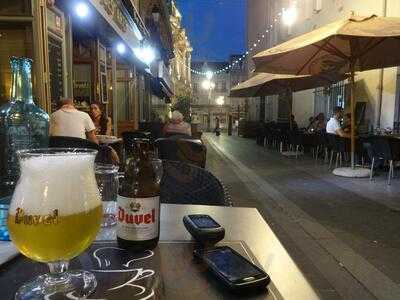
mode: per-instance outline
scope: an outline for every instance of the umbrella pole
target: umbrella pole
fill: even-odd
[[[355,67],[353,62],[351,62],[350,65],[350,96],[351,116],[351,168],[355,170],[355,117],[355,70],[354,72]]]
[[[286,93],[286,97],[289,110],[289,122],[291,132],[293,128],[292,119],[292,103],[290,101],[290,97],[291,89],[289,88],[287,88]]]

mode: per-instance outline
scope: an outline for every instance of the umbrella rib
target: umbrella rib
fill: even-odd
[[[325,45],[329,43],[330,39],[329,37],[328,39],[323,46],[323,47],[320,48],[313,44],[311,45],[314,46],[318,49],[317,50],[306,62],[300,69],[296,74],[297,75],[299,75],[310,62],[313,58],[314,59],[317,54],[322,50]]]
[[[328,43],[327,46],[331,47],[329,48],[323,49],[326,50],[327,52],[342,58],[348,60],[349,58],[345,53],[332,44],[330,43]]]
[[[358,59],[363,56],[374,48],[376,47],[384,41],[386,40],[386,37],[385,37],[383,38],[382,38],[374,44],[370,45],[363,53],[359,55],[354,57],[356,59]]]

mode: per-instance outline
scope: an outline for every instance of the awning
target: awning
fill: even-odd
[[[152,93],[158,97],[165,100],[166,103],[171,103],[171,97],[174,95],[167,83],[165,82],[163,78],[157,77],[152,77],[151,81],[151,85]]]

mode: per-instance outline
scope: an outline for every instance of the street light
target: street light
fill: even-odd
[[[125,53],[126,49],[126,47],[124,43],[120,42],[116,45],[116,49],[119,54],[122,55]]]
[[[83,18],[87,17],[89,13],[89,8],[87,4],[83,2],[80,2],[76,4],[75,8],[75,12],[78,17]]]
[[[296,22],[297,18],[297,10],[295,6],[293,4],[291,7],[287,9],[283,8],[282,15],[282,20],[285,25],[290,26],[294,24]]]
[[[207,79],[210,80],[211,80],[213,76],[213,72],[211,71],[206,71],[206,75],[205,73]]]
[[[202,88],[206,90],[214,89],[215,87],[215,83],[209,80],[204,80],[202,83]]]
[[[147,65],[148,65],[155,59],[155,55],[156,56],[153,48],[149,46],[144,46],[146,47],[141,46],[141,47],[134,48],[134,53],[138,59],[139,59]]]
[[[224,96],[219,96],[216,100],[216,104],[221,106],[224,105]]]
[[[209,80],[204,80],[202,83],[202,88],[206,90],[208,90],[208,114],[207,127],[207,131],[210,131],[211,115],[211,106],[210,108],[211,102],[211,93],[212,91],[215,87],[215,83]]]

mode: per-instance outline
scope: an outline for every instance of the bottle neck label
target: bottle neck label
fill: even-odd
[[[159,196],[155,197],[137,198],[129,198],[118,195],[117,199],[118,211],[117,236],[123,239],[133,241],[144,241],[156,238],[159,234],[159,227],[160,207]]]

